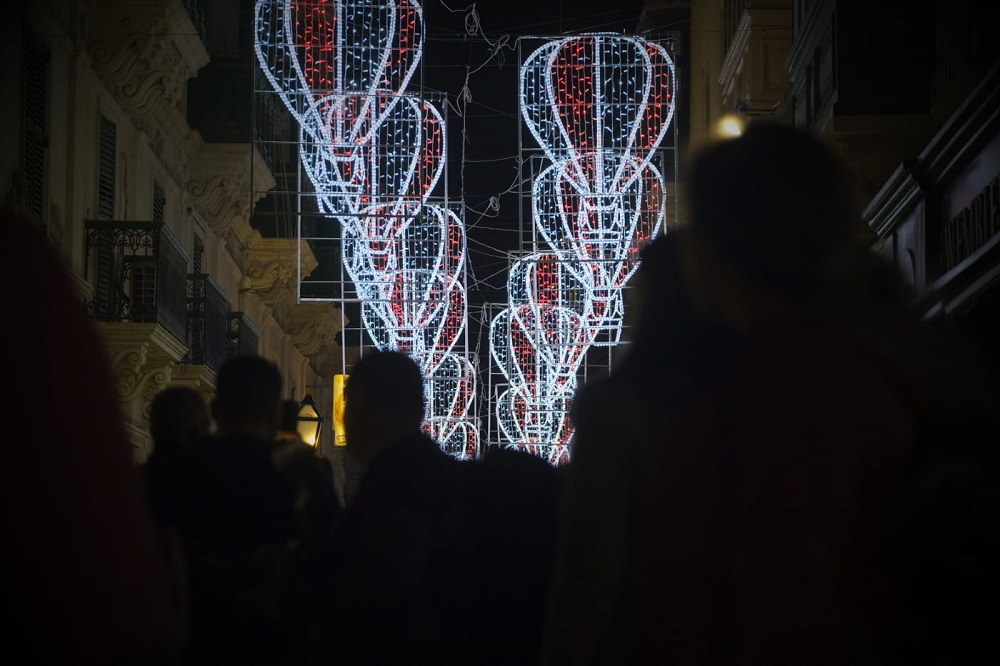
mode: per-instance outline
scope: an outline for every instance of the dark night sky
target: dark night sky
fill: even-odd
[[[519,229],[517,84],[520,46],[525,57],[542,43],[529,37],[548,37],[594,31],[634,32],[641,9],[641,0],[606,1],[538,0],[530,1],[480,0],[473,5],[483,34],[468,37],[466,29],[473,3],[462,4],[463,0],[423,0],[427,38],[424,50],[423,84],[426,89],[445,92],[450,100],[448,149],[449,199],[464,199],[468,241],[469,271],[470,344],[474,349],[482,320],[483,302],[506,302],[507,253],[518,249]],[[464,117],[457,114],[454,106],[467,76],[471,101],[466,104]],[[488,362],[488,351],[483,340],[480,362]],[[499,197],[499,211],[490,207],[492,197]],[[535,148],[530,137],[524,131],[526,147]],[[503,45],[494,57],[490,43]],[[463,124],[467,138],[463,149]]]

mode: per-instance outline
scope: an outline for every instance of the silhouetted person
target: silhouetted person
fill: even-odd
[[[287,569],[295,562],[297,541],[301,536],[296,514],[294,486],[278,471],[274,461],[282,379],[276,367],[258,356],[244,356],[227,360],[220,369],[212,409],[218,433],[185,453],[176,491],[159,508],[158,517],[163,525],[175,526],[182,538],[191,582],[191,641],[193,662],[209,664],[248,663],[264,664],[293,663],[302,658],[292,615],[287,606]]]
[[[161,664],[180,650],[179,633],[170,613],[166,580],[155,547],[139,477],[125,430],[107,351],[60,259],[39,230],[20,219],[3,215],[4,242],[0,248],[0,273],[7,286],[8,311],[19,316],[6,330],[11,352],[5,368],[9,385],[4,397],[4,422],[31,428],[22,438],[11,437],[0,470],[0,519],[5,537],[0,562],[5,578],[2,607],[5,650],[33,663]]]
[[[296,509],[304,545],[319,547],[331,538],[333,529],[341,510],[335,487],[332,464],[315,448],[305,443],[297,430],[299,403],[294,400],[284,400],[282,404],[282,411],[276,438],[278,445],[274,457],[278,469],[292,484],[296,492]]]
[[[682,253],[685,280],[702,312],[724,322],[739,334],[743,346],[722,391],[704,401],[706,412],[690,421],[691,428],[703,427],[700,448],[716,461],[706,468],[727,491],[717,495],[717,520],[733,520],[733,529],[718,528],[711,538],[732,548],[733,558],[715,563],[717,631],[727,636],[734,658],[821,663],[860,661],[968,660],[982,650],[981,614],[961,612],[965,593],[986,585],[985,569],[972,557],[960,563],[947,556],[940,561],[945,569],[968,569],[969,577],[938,572],[950,592],[931,605],[956,608],[952,613],[934,609],[934,620],[922,629],[911,624],[911,609],[926,602],[911,596],[916,589],[906,572],[927,544],[896,554],[885,544],[899,538],[890,528],[902,498],[913,494],[914,476],[932,448],[960,449],[989,431],[990,451],[995,451],[997,392],[975,359],[972,345],[946,346],[907,307],[911,298],[895,269],[868,249],[873,236],[861,219],[853,193],[854,179],[828,146],[812,135],[781,126],[757,124],[742,137],[707,150],[692,166],[688,188],[692,231]],[[973,525],[987,502],[974,502],[952,518]],[[659,643],[653,652],[695,649],[697,634],[688,634],[693,640]],[[937,533],[955,549],[967,535]],[[675,500],[666,491],[662,506]]]
[[[289,607],[293,609],[296,622],[301,628],[300,643],[307,653],[313,651],[324,630],[323,618],[329,601],[328,594],[332,572],[329,564],[333,537],[342,511],[335,484],[332,465],[316,448],[305,443],[297,430],[299,402],[285,399],[282,403],[282,413],[276,438],[277,444],[273,457],[277,469],[291,485],[295,493],[295,510],[300,539],[297,556],[290,574]]]
[[[697,394],[715,381],[736,349],[735,335],[724,325],[700,316],[683,281],[680,266],[681,230],[659,237],[644,249],[634,285],[635,301],[627,312],[634,333],[618,368],[607,379],[586,385],[574,399],[572,418],[576,427],[570,464],[559,471],[566,475],[560,510],[559,540],[548,615],[544,664],[629,663],[632,637],[627,584],[644,576],[636,560],[640,525],[648,516],[650,495],[656,485],[655,466],[669,442],[663,434],[685,416]]]
[[[443,453],[437,444],[420,431],[424,412],[423,381],[419,368],[405,355],[395,352],[378,352],[365,355],[353,369],[346,387],[345,424],[348,452],[368,467],[337,533],[332,564],[335,580],[329,605],[331,659],[348,664],[429,663],[441,664],[466,663],[470,657],[467,622],[471,621],[462,597],[467,591],[469,562],[466,511],[460,463]]]
[[[169,387],[159,392],[154,398],[150,407],[150,432],[154,446],[152,456],[172,455],[190,448],[206,437],[209,431],[210,419],[207,405],[199,392],[193,389],[184,387]]]
[[[547,599],[551,576],[557,529],[557,510],[559,483],[556,469],[538,457],[518,451],[492,447],[482,458],[469,466],[473,518],[471,538],[475,556],[475,572],[473,592],[475,653],[474,664],[503,666],[536,665],[540,661]]]
[[[548,663],[892,663],[900,659],[902,615],[898,566],[885,547],[890,519],[905,490],[927,412],[988,416],[993,393],[975,376],[951,373],[944,351],[906,309],[907,297],[895,272],[867,249],[869,235],[854,205],[850,178],[841,162],[819,139],[788,127],[754,124],[741,138],[709,146],[693,163],[685,190],[692,223],[674,239],[672,283],[653,281],[646,283],[647,308],[667,307],[679,290],[688,294],[690,326],[702,331],[722,326],[716,355],[704,343],[710,336],[674,336],[672,327],[637,334],[674,351],[647,356],[618,387],[633,384],[638,390],[615,401],[608,424],[591,417],[596,403],[583,392],[574,410],[579,446],[573,465],[594,457],[588,468],[628,466],[630,478],[626,528],[613,540],[627,544],[628,563],[620,568],[616,554],[576,571],[599,570],[608,587],[588,596],[605,599],[602,633],[577,660],[561,660],[559,650]],[[688,390],[672,379],[659,388],[658,377],[676,377],[668,359],[687,367],[694,378]],[[592,482],[575,510],[601,504],[601,488]],[[667,409],[645,412],[645,406],[660,401]],[[571,579],[561,585],[572,594],[577,590]],[[618,439],[613,431],[632,422]]]
[[[170,496],[182,489],[183,454],[206,438],[209,431],[210,419],[208,407],[198,391],[184,387],[170,387],[158,392],[150,405],[150,432],[153,442],[153,450],[143,466],[148,494],[154,515],[159,515],[161,503],[171,501]],[[182,543],[178,532],[174,526],[161,525],[157,531],[159,548],[170,579],[171,597],[177,614],[186,629],[189,624],[189,581]]]

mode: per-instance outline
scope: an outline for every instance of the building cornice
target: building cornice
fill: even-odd
[[[930,182],[940,182],[953,176],[1000,131],[1000,64],[996,64],[968,96],[956,112],[952,114],[918,158],[920,172]]]
[[[903,163],[891,176],[864,210],[863,218],[881,240],[887,237],[899,223],[905,220],[923,198],[923,191],[912,170],[915,163],[911,160]]]
[[[322,353],[336,344],[336,334],[342,330],[340,310],[334,308],[334,303],[324,302],[307,302],[296,304],[288,313],[287,321],[288,325],[286,329],[294,344],[305,357],[312,357]]]

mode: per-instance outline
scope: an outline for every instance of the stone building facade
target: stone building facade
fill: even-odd
[[[994,360],[1000,357],[1000,84],[1000,6],[988,0],[886,0],[874,3],[863,0],[692,0],[691,5],[692,68],[690,89],[692,149],[711,136],[713,126],[726,114],[738,114],[748,123],[760,117],[808,128],[832,140],[854,173],[873,248],[896,265],[913,290],[913,304],[925,318],[956,326],[976,338]]]
[[[137,461],[149,454],[148,416],[151,399],[166,386],[191,386],[211,400],[219,365],[230,355],[253,352],[277,364],[283,374],[286,397],[298,399],[311,393],[324,416],[331,416],[333,374],[343,371],[336,335],[342,330],[341,312],[328,303],[300,303],[297,296],[297,266],[300,254],[304,275],[318,264],[308,244],[254,227],[254,206],[276,184],[271,164],[248,136],[219,137],[189,123],[190,85],[226,45],[225,34],[214,52],[204,0],[16,0],[6,5],[0,32],[4,52],[0,72],[4,95],[0,103],[0,185],[5,189],[4,206],[40,224],[65,259],[81,296],[91,309],[107,344]],[[333,434],[327,417],[321,442],[332,449]],[[252,94],[247,86],[245,104],[230,98],[232,108],[249,108]]]

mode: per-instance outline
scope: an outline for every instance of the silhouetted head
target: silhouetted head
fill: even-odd
[[[765,123],[752,124],[741,137],[712,144],[696,156],[688,175],[687,196],[694,242],[739,274],[740,278],[794,299],[814,296],[822,279],[822,267],[833,252],[856,243],[868,233],[855,202],[851,177],[844,163],[820,138],[810,133],[787,126]]]
[[[712,144],[694,158],[686,184],[686,202],[690,215],[689,233],[682,239],[681,263],[686,284],[700,313],[721,319],[740,330],[763,320],[787,318],[840,289],[830,278],[832,264],[868,253],[863,239],[869,242],[872,236],[860,217],[848,168],[828,145],[812,133],[780,125],[759,123],[751,125],[741,137]]]
[[[423,378],[419,368],[407,355],[398,352],[384,351],[365,355],[351,371],[345,389],[344,422],[349,453],[363,462],[369,462],[385,447],[394,444],[419,431],[424,414]]]
[[[271,440],[276,432],[280,414],[281,375],[275,365],[257,356],[240,356],[228,360],[223,364],[218,376],[215,399],[212,406],[219,435],[243,434]]]
[[[202,397],[196,390],[184,387],[170,387],[157,394],[151,403],[150,412],[150,431],[154,444],[154,450],[163,454],[175,453],[190,448],[207,435],[210,421],[208,408]]]

